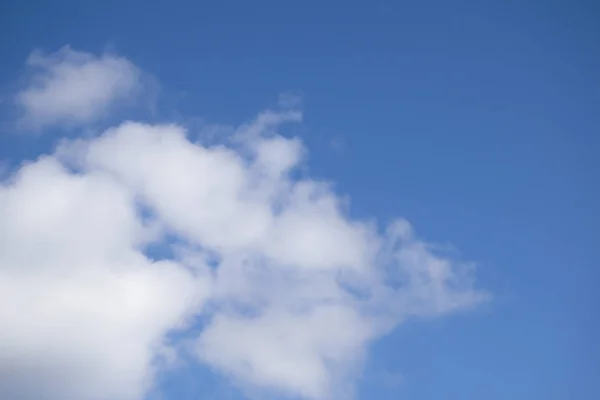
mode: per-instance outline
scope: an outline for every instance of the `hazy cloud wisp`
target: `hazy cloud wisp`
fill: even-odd
[[[135,95],[141,84],[141,72],[137,67],[125,58],[110,54],[96,55],[72,50],[68,45],[55,52],[50,55],[36,50],[29,57],[26,65],[31,75],[27,85],[16,95],[15,102],[22,114],[19,124],[25,128],[38,129],[57,125],[74,126],[92,122],[106,115],[114,103],[130,99]]]

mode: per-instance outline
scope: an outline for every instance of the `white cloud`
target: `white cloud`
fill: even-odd
[[[201,336],[199,342],[199,354],[202,359],[239,379],[261,386],[279,389],[288,394],[317,399],[327,397],[340,388],[332,386],[344,382],[334,379],[343,377],[343,373],[350,372],[353,366],[362,358],[365,344],[373,334],[371,325],[351,307],[324,303],[307,307],[305,311],[281,308],[276,304],[269,305],[260,317],[252,318],[241,316],[217,315],[213,322]]]
[[[27,66],[31,71],[31,76],[27,86],[16,95],[15,102],[23,113],[20,122],[23,126],[36,129],[53,125],[62,124],[71,126],[91,122],[105,116],[115,102],[126,100],[132,97],[140,87],[141,74],[138,68],[125,58],[107,54],[98,57],[93,54],[75,51],[67,46],[52,54],[45,54],[39,51],[32,52],[27,61]]]
[[[80,176],[69,173],[54,158],[43,158],[34,163],[23,167],[13,181],[0,189],[0,300],[0,397],[34,399],[138,399],[151,382],[152,359],[163,344],[164,333],[183,323],[187,315],[199,307],[208,293],[207,282],[200,277],[196,277],[179,264],[166,261],[154,262],[146,258],[138,249],[149,236],[138,218],[131,193],[106,175],[93,173]]]
[[[54,153],[25,166],[0,187],[0,333],[0,398],[20,397],[30,400],[139,400],[152,384],[157,368],[155,358],[178,344],[165,341],[172,329],[186,329],[190,316],[206,317],[208,326],[194,339],[193,351],[198,360],[226,375],[248,393],[267,392],[318,400],[350,395],[368,344],[410,317],[431,317],[473,307],[488,297],[473,287],[470,268],[435,253],[430,246],[416,237],[409,223],[400,219],[382,233],[372,222],[351,219],[342,209],[340,198],[326,182],[295,178],[289,173],[301,163],[306,151],[299,139],[284,138],[276,133],[279,123],[302,120],[299,111],[266,112],[235,131],[231,145],[205,146],[188,141],[183,127],[126,122],[91,140],[65,142]],[[180,238],[173,260],[152,261],[144,253],[145,246],[167,232]]]

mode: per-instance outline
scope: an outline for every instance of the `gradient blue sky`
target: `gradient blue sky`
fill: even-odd
[[[385,221],[402,214],[429,240],[453,244],[465,258],[477,261],[479,284],[494,293],[494,300],[472,312],[433,321],[408,323],[374,344],[359,385],[359,399],[591,400],[600,398],[600,296],[597,287],[600,277],[600,4],[590,1],[301,1],[4,1],[0,5],[0,82],[4,95],[21,75],[24,61],[34,47],[52,52],[68,43],[75,49],[97,53],[109,47],[159,78],[161,90],[154,112],[143,117],[159,121],[174,119],[193,126],[200,119],[237,124],[277,101],[278,93],[286,92],[303,97],[305,119],[299,133],[311,150],[308,166],[313,176],[335,179],[337,190],[352,197],[352,213]],[[232,400],[243,397],[225,381],[199,366],[162,377],[160,387],[167,400],[202,399],[208,393],[228,393]],[[1,133],[0,158],[15,163],[49,149],[53,138]]]

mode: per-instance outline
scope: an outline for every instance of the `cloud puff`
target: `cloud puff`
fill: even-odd
[[[409,223],[401,218],[382,231],[373,222],[350,219],[330,184],[293,174],[307,152],[300,139],[276,134],[280,123],[301,121],[300,111],[267,112],[235,130],[229,142],[210,146],[190,141],[183,126],[125,122],[92,139],[65,141],[55,152],[24,166],[0,187],[0,365],[0,398],[83,400],[140,400],[160,370],[159,358],[182,344],[167,338],[175,329],[193,335],[190,350],[196,359],[223,374],[248,393],[268,393],[318,400],[350,395],[368,344],[410,317],[435,316],[470,308],[487,299],[488,294],[473,287],[472,268],[436,253],[432,247],[417,237]],[[168,256],[151,258],[147,250],[152,243],[171,249]],[[190,324],[194,317],[202,317],[206,323],[197,335]]]
[[[138,250],[152,235],[137,217],[132,193],[105,175],[94,173],[80,176],[70,173],[52,157],[45,157],[22,168],[12,180],[0,188],[0,365],[0,397],[10,399],[138,399],[151,384],[153,360],[164,345],[163,338],[167,331],[184,323],[187,315],[200,307],[208,292],[206,281],[174,261],[151,261]]]
[[[132,97],[140,87],[141,74],[138,68],[125,58],[107,54],[101,56],[75,51],[67,46],[49,55],[36,50],[30,55],[26,63],[31,75],[27,86],[17,93],[15,102],[22,112],[20,123],[25,127],[37,129],[53,125],[64,124],[69,126],[92,122],[106,115],[115,102],[126,100]]]

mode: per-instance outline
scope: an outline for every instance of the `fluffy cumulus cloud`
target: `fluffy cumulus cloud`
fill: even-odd
[[[0,185],[0,397],[33,400],[139,400],[148,392],[171,356],[183,348],[197,360],[225,376],[247,393],[266,393],[315,400],[349,397],[368,345],[408,318],[437,316],[473,307],[489,296],[473,287],[472,268],[437,253],[432,246],[418,238],[408,222],[400,218],[381,230],[374,222],[352,219],[329,183],[293,174],[307,152],[300,139],[277,134],[280,123],[301,121],[300,111],[265,111],[252,121],[237,128],[221,145],[208,145],[191,141],[183,126],[124,122],[91,139],[63,141],[54,151],[24,165]],[[105,110],[120,90],[96,86],[97,72],[110,82],[130,81],[118,72],[137,70],[123,58],[101,58],[77,53],[76,60],[38,60],[53,73],[23,101],[35,104],[29,112],[47,121],[65,117],[85,121]],[[56,79],[72,88],[54,103],[45,100],[56,88]],[[192,334],[191,345],[182,346],[169,333],[177,331]],[[74,111],[67,106],[75,97],[88,99]],[[202,330],[190,329],[199,316],[206,321]],[[149,252],[152,246],[170,251]]]
[[[75,125],[91,122],[105,116],[115,102],[132,98],[140,87],[140,70],[125,58],[107,54],[98,56],[88,53],[75,51],[66,46],[54,53],[48,54],[38,51],[31,52],[26,64],[30,77],[28,83],[16,96],[15,103],[22,112],[21,123],[24,127],[38,129],[58,124]]]

